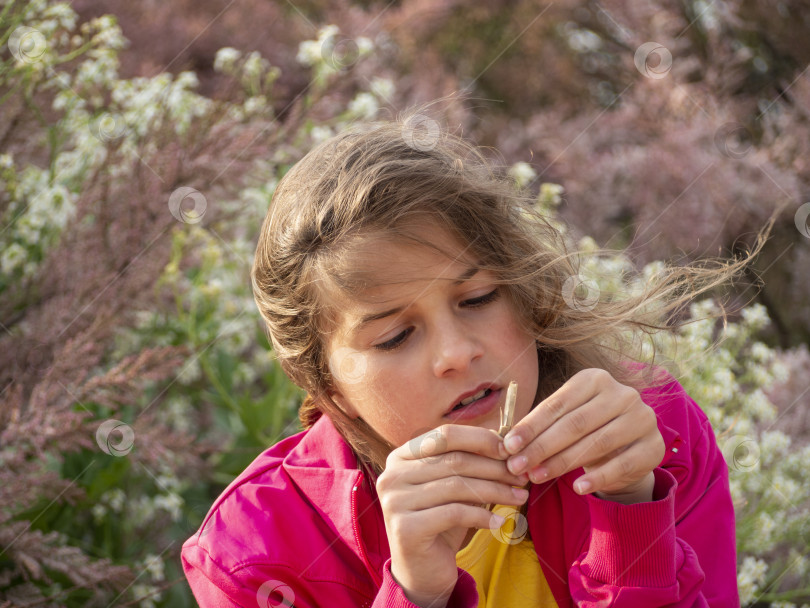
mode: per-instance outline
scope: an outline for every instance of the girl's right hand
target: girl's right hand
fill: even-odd
[[[515,477],[507,468],[505,461],[508,456],[501,439],[493,430],[471,426],[447,424],[415,438],[390,453],[383,473],[377,478],[376,487],[383,513],[392,557],[391,570],[394,578],[410,601],[424,608],[443,608],[452,594],[458,578],[456,556],[470,528],[497,529],[500,525],[484,506],[490,504],[521,505],[529,495],[526,489],[516,493],[511,486],[525,486],[528,481],[527,473]]]

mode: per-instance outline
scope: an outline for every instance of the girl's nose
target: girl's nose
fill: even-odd
[[[433,363],[434,372],[437,377],[441,377],[452,371],[464,373],[468,371],[472,362],[483,355],[483,348],[469,328],[464,326],[455,319],[449,319],[442,322],[441,326],[437,328],[433,351],[434,358]]]

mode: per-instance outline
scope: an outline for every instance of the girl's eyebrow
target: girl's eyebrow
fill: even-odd
[[[385,318],[401,312],[407,307],[400,306],[389,310],[362,316],[360,320],[351,328],[351,333],[357,333],[365,326],[371,322]],[[471,278],[480,270],[474,266],[469,267],[453,281],[453,285],[459,285]]]

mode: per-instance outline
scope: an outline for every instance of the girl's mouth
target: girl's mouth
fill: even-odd
[[[493,390],[488,388],[456,405],[451,411],[444,415],[444,418],[453,422],[471,420],[489,414],[499,403],[502,391],[499,389]]]
[[[455,411],[460,409],[471,403],[489,395],[493,391],[488,388],[479,392],[479,393],[464,400],[455,406],[452,411]]]

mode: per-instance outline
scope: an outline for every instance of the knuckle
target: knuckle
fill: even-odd
[[[570,470],[570,466],[571,462],[569,456],[563,453],[558,455],[554,458],[553,465],[555,471],[566,472]]]
[[[393,498],[391,494],[380,494],[379,499],[380,505],[384,513],[391,513],[394,511]]]
[[[601,432],[596,435],[594,439],[594,444],[598,451],[602,454],[610,452],[613,446],[613,438],[611,433],[607,432]]]
[[[453,503],[446,506],[447,510],[447,513],[451,519],[456,521],[461,520],[464,515],[466,510],[461,503]]]
[[[452,469],[456,469],[462,465],[464,461],[463,453],[457,451],[446,453],[443,457],[443,464]]]
[[[598,383],[602,383],[606,381],[612,377],[607,371],[601,368],[589,368],[584,371],[588,377],[592,382]]]
[[[578,435],[584,434],[588,427],[588,421],[586,415],[578,410],[568,415],[568,422],[569,430]]]
[[[645,406],[645,412],[646,422],[650,429],[657,428],[658,426],[658,420],[657,416],[652,408]]]
[[[633,463],[630,459],[626,458],[620,458],[618,464],[620,474],[624,477],[630,477],[635,471],[635,467]]]
[[[634,388],[630,386],[625,385],[621,385],[621,392],[624,399],[629,405],[631,407],[637,403],[640,399],[640,393]]]
[[[529,459],[530,462],[541,462],[545,461],[548,457],[548,451],[546,447],[538,441],[533,442],[535,443],[530,444],[529,451],[530,456]]]
[[[445,489],[454,495],[458,493],[461,489],[463,485],[460,478],[456,476],[450,476],[452,477],[445,478],[442,483]]]
[[[551,399],[546,405],[546,409],[553,422],[555,422],[563,416],[565,412],[565,404],[561,400],[557,399]]]
[[[444,424],[436,428],[437,436],[437,442],[445,442],[445,443],[455,436],[454,425],[448,424]]]

